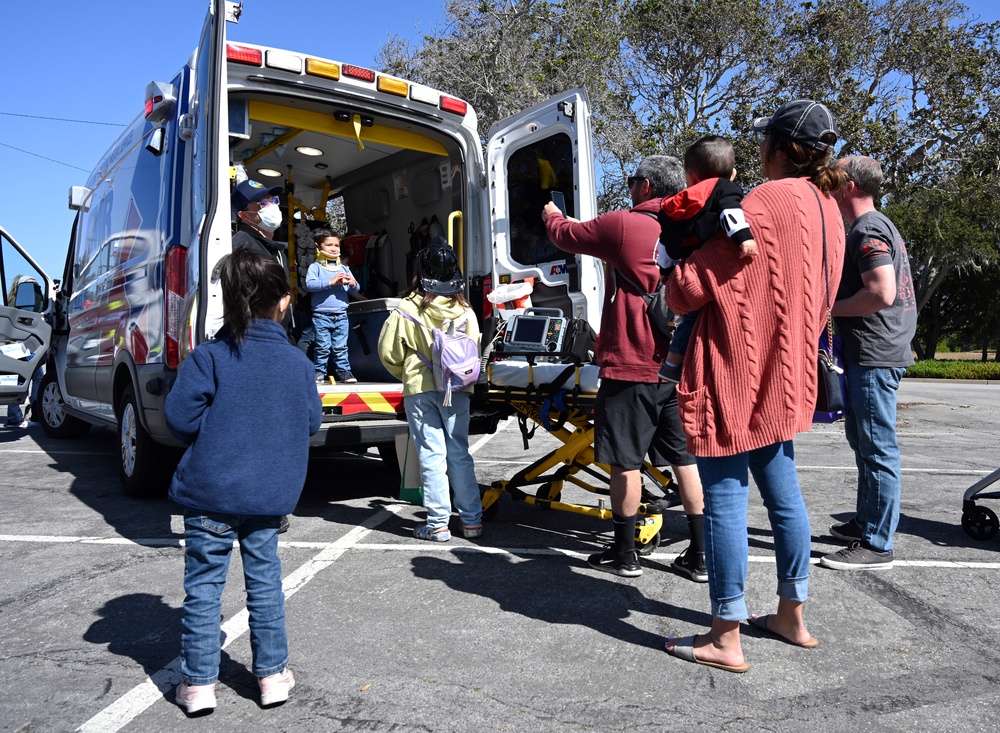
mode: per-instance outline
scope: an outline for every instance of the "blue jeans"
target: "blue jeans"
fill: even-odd
[[[404,406],[410,431],[415,444],[419,460],[428,527],[432,530],[447,527],[452,511],[449,488],[453,491],[457,510],[464,526],[478,526],[482,520],[482,503],[473,460],[468,447],[470,413],[468,392],[453,392],[451,407],[442,405],[444,395],[440,392],[426,392],[404,397]]]
[[[697,464],[703,485],[705,506],[704,535],[712,615],[723,620],[736,621],[748,618],[744,592],[748,568],[748,544],[747,521],[750,470],[767,509],[775,546],[778,597],[803,602],[807,600],[811,533],[807,511],[798,483],[792,441],[787,441],[727,457],[697,457]]]
[[[313,313],[312,319],[315,338],[314,345],[314,366],[316,371],[327,375],[327,366],[332,350],[335,371],[350,371],[347,344],[349,329],[349,321],[346,313],[338,314]]]
[[[845,419],[845,432],[848,443],[854,452],[858,471],[856,521],[861,528],[863,542],[878,552],[891,552],[893,548],[893,536],[898,523],[901,488],[900,454],[896,433],[897,389],[906,369],[901,367],[870,367],[846,365],[847,389],[850,410]]]
[[[669,353],[675,354],[683,357],[692,333],[699,310],[695,310],[687,313],[680,317],[680,320],[676,327],[669,346]]]
[[[30,379],[30,383],[28,399],[28,405],[32,412],[32,420],[38,422],[39,416],[34,413],[34,405],[37,397],[39,386],[44,374],[45,366],[39,365],[33,373]],[[7,422],[12,425],[18,425],[24,421],[25,416],[21,403],[16,403],[8,406],[7,413]]]
[[[263,677],[280,672],[287,666],[288,652],[280,562],[277,551],[280,516],[243,516],[199,513],[193,510],[185,510],[185,598],[182,611],[181,670],[184,681],[193,685],[211,684],[217,681],[221,654],[221,597],[225,584],[234,541],[238,540],[242,557],[249,619],[253,675]]]

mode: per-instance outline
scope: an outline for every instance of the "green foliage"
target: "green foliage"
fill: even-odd
[[[928,359],[919,360],[913,365],[907,368],[905,377],[917,378],[962,379],[985,380],[1000,380],[1000,363],[993,361],[984,362],[978,361],[941,360]]]

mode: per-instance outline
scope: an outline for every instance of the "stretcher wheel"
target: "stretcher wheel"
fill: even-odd
[[[637,551],[640,556],[645,556],[650,554],[660,546],[661,540],[661,533],[657,532],[648,542],[637,546]]]
[[[962,526],[966,533],[975,539],[985,541],[994,537],[1000,529],[1000,522],[996,513],[984,506],[977,506],[962,513]]]

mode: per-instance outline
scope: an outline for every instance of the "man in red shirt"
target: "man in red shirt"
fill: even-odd
[[[586,223],[565,218],[553,202],[546,205],[542,213],[549,239],[561,250],[598,257],[606,263],[605,293],[600,333],[595,358],[600,367],[601,383],[595,403],[595,460],[611,466],[611,500],[614,519],[614,544],[587,559],[591,567],[625,577],[638,577],[642,572],[635,546],[636,517],[641,497],[641,467],[647,451],[656,464],[669,463],[675,477],[691,533],[691,545],[673,562],[674,569],[697,582],[708,582],[704,559],[702,488],[694,458],[686,450],[686,437],[680,425],[675,385],[659,378],[658,371],[668,351],[669,340],[649,323],[644,298],[616,274],[616,270],[649,292],[654,291],[660,279],[653,252],[661,231],[656,217],[662,197],[674,195],[686,186],[686,173],[680,160],[666,156],[644,157],[635,174],[626,179],[634,208],[606,213]]]

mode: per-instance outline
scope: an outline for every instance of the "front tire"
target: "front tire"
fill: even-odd
[[[65,406],[55,369],[50,365],[41,381],[35,403],[32,407],[32,413],[34,417],[40,424],[44,432],[50,437],[58,439],[70,439],[82,437],[91,427],[90,423],[65,413]]]
[[[142,425],[133,386],[129,384],[125,389],[119,401],[118,420],[119,459],[119,475],[125,494],[134,498],[160,498],[166,493],[181,453],[170,447],[157,444]]]

